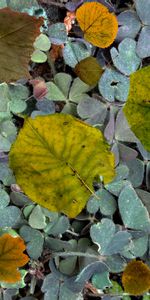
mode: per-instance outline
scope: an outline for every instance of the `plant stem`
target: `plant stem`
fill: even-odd
[[[55,76],[57,72],[56,71],[54,63],[51,58],[49,52],[47,52],[47,61],[51,69],[53,76]]]
[[[94,258],[101,261],[105,261],[105,256],[91,254],[89,253],[77,252],[79,251],[75,252],[71,251],[73,252],[57,252],[53,254],[53,257],[61,256],[63,257],[74,256],[85,257],[90,258]]]

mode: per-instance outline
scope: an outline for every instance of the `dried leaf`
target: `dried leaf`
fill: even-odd
[[[125,292],[129,293],[136,296],[136,295],[140,295],[149,290],[150,288],[150,268],[145,264],[141,261],[139,261],[133,260],[129,262],[124,271],[122,277],[122,283],[124,287]]]
[[[47,92],[48,92],[46,84],[44,80],[39,78],[35,79],[33,79],[29,81],[30,85],[31,83],[33,87],[33,94],[36,99],[37,100],[41,100],[45,95],[46,97]]]
[[[14,283],[20,280],[21,278],[18,268],[24,266],[29,260],[28,256],[22,253],[25,249],[25,245],[23,240],[19,237],[13,237],[10,235],[6,233],[7,234],[3,234],[0,238],[0,281],[2,281],[10,283]]]
[[[114,158],[113,154],[109,152],[109,147],[106,143],[101,132],[97,129],[92,127],[70,115],[60,114],[54,114],[47,116],[39,116],[34,119],[27,118],[24,125],[10,151],[10,164],[16,176],[17,182],[28,196],[34,201],[47,208],[52,211],[58,211],[63,212],[72,218],[79,214],[93,191],[93,181],[99,178],[101,174],[104,178],[104,182],[108,182],[112,180],[114,176]]]
[[[25,13],[16,12],[8,8],[0,9],[0,62],[1,68],[0,77],[0,81],[4,81],[8,82],[17,80],[21,78],[29,78],[31,77],[28,71],[28,64],[30,60],[30,56],[34,50],[33,43],[35,39],[40,33],[40,27],[43,23],[43,18],[38,19]]]
[[[77,76],[84,82],[89,85],[93,85],[97,84],[97,83],[101,76],[103,72],[103,71],[96,59],[96,58],[90,56],[82,60],[76,65],[74,70]]]
[[[115,39],[117,34],[118,28],[118,24],[116,16],[112,13],[109,12],[107,8],[103,5],[97,2],[88,2],[86,3],[85,3],[77,9],[76,13],[76,17],[79,24],[81,28],[84,33],[84,39],[96,46],[101,48],[105,48],[111,45]]]
[[[129,122],[131,129],[134,133],[139,139],[147,151],[150,151],[150,95],[149,91],[150,73],[150,66],[147,66],[137,71],[130,76],[130,87],[128,97],[126,104],[123,109],[128,122]]]

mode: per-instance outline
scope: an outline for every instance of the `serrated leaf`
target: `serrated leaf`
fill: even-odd
[[[140,295],[149,290],[150,288],[150,268],[145,264],[141,261],[137,261],[133,260],[129,262],[124,271],[122,277],[122,282],[125,292],[129,293],[132,295]]]
[[[104,182],[110,182],[114,175],[114,156],[109,152],[109,148],[104,139],[100,131],[87,125],[79,120],[69,115],[57,114],[46,116],[39,116],[34,119],[28,118],[25,123],[10,151],[10,165],[14,171],[19,185],[32,200],[52,211],[61,211],[65,213],[70,217],[74,217],[81,211],[93,190],[92,184],[94,179],[99,175],[104,176]],[[41,184],[45,185],[41,194]],[[29,145],[31,145],[32,151],[32,156],[30,149]],[[28,178],[31,178],[29,186],[28,182]],[[86,163],[86,167],[82,168]],[[57,138],[57,133],[59,133]]]
[[[101,93],[104,98],[111,102],[113,102],[115,99],[119,101],[124,102],[126,101],[128,95],[129,85],[129,79],[123,75],[121,73],[107,68],[100,78],[98,85],[99,92]]]
[[[132,229],[148,231],[149,233],[150,227],[150,220],[149,215],[147,210],[134,190],[131,185],[128,185],[124,187],[119,196],[118,202],[119,208],[120,213],[125,227],[132,228]]]
[[[30,75],[28,71],[28,65],[33,49],[33,43],[36,37],[40,32],[40,27],[43,22],[43,18],[38,19],[30,16],[26,14],[13,11],[8,8],[0,9],[0,35],[4,38],[0,38],[0,54],[1,60],[0,58],[1,69],[0,80],[8,82],[16,80],[22,78],[30,78]],[[24,52],[25,47],[26,51]]]
[[[103,71],[95,57],[90,56],[80,61],[75,67],[74,71],[79,78],[84,82],[89,85],[93,85],[97,84],[97,83],[101,76],[103,72]]]
[[[9,234],[5,234],[0,237],[0,281],[4,281],[10,283],[14,283],[20,280],[21,278],[19,270],[18,272],[18,267],[22,267],[23,266],[27,263],[29,259],[26,255],[22,253],[25,249],[25,245],[23,241],[20,237],[13,237]]]
[[[115,67],[121,72],[126,75],[129,75],[137,70],[141,62],[141,60],[136,53],[136,43],[133,39],[129,38],[125,38],[120,44],[119,43],[118,50],[115,48],[114,47],[110,49],[111,57]]]
[[[123,110],[128,121],[130,125],[131,129],[134,133],[139,139],[144,146],[146,150],[150,151],[150,143],[149,132],[150,124],[149,120],[150,112],[150,99],[149,90],[150,70],[150,66],[147,66],[137,71],[130,76],[130,87],[127,101],[125,105]]]
[[[88,41],[94,45],[98,47],[103,48],[110,46],[113,42],[117,34],[118,26],[117,20],[116,16],[109,12],[107,8],[103,5],[97,2],[93,2],[89,3],[85,3],[78,8],[76,12],[76,17],[79,24],[84,34],[84,39]]]

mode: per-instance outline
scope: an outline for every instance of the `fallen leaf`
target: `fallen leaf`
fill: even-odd
[[[137,296],[142,294],[150,289],[150,268],[145,264],[141,261],[131,260],[127,265],[123,273],[122,278],[122,282],[125,292],[129,293],[129,294]]]
[[[64,47],[63,43],[62,45],[58,45],[52,44],[51,49],[49,53],[48,52],[47,56],[48,54],[54,63],[55,61],[56,60],[60,57],[62,57],[62,50]]]
[[[114,155],[109,151],[109,147],[105,141],[101,132],[97,129],[92,127],[70,115],[60,114],[55,114],[46,116],[38,116],[34,119],[26,118],[24,125],[11,149],[9,157],[10,165],[14,172],[18,184],[29,197],[34,201],[52,211],[63,212],[72,218],[77,216],[84,207],[90,195],[94,193],[93,185],[93,181],[99,179],[99,175],[103,175],[105,183],[111,181],[114,176]]]
[[[89,85],[93,85],[97,84],[103,72],[103,71],[96,59],[96,58],[90,56],[82,60],[76,65],[74,70],[77,76],[84,82]]]
[[[128,96],[127,101],[125,105],[123,110],[124,112],[131,129],[137,137],[141,142],[147,151],[150,151],[150,89],[149,85],[150,79],[150,66],[147,66],[137,71],[130,76],[130,87]]]
[[[46,97],[46,95],[48,91],[45,81],[43,79],[37,78],[38,79],[33,79],[28,82],[33,86],[33,94],[36,99],[37,100],[41,100],[45,95]]]
[[[118,24],[116,16],[112,13],[110,13],[108,9],[103,5],[97,2],[87,2],[82,5],[77,9],[76,14],[76,18],[84,34],[84,39],[96,46],[101,48],[105,48],[111,45],[115,39],[117,34],[118,28]]]
[[[29,78],[31,77],[28,70],[28,64],[30,60],[31,55],[34,50],[33,43],[35,39],[40,33],[40,27],[43,23],[43,18],[36,19],[38,18],[31,16],[25,13],[16,12],[8,8],[3,8],[5,9],[0,9],[0,64],[1,68],[0,73],[0,81],[4,81],[8,82],[15,81],[21,78]]]
[[[9,234],[5,233],[7,234],[3,234],[0,238],[0,281],[3,281],[9,283],[13,283],[18,282],[21,278],[20,272],[19,272],[18,268],[24,266],[29,260],[28,256],[23,253],[24,249],[26,248],[23,240],[19,237],[14,237]]]

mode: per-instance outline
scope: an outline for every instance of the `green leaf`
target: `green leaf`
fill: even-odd
[[[27,252],[30,257],[31,258],[36,260],[37,259],[41,256],[43,249],[44,238],[41,232],[28,226],[25,225],[21,227],[19,233],[22,238],[27,242]]]
[[[76,64],[87,57],[89,57],[91,54],[91,48],[93,47],[87,46],[88,45],[82,42],[75,42],[67,41],[63,49],[63,57],[65,61],[66,64],[73,68],[74,68]]]
[[[150,231],[150,220],[148,212],[146,208],[141,201],[134,190],[131,185],[126,185],[128,186],[124,187],[119,196],[118,202],[119,206],[119,210],[124,224],[125,226],[126,227],[138,230]]]
[[[32,228],[39,229],[44,229],[46,226],[46,216],[45,218],[43,211],[42,213],[42,208],[38,205],[36,205],[33,209],[29,217],[29,224]]]
[[[75,118],[70,115],[57,114],[46,116],[39,116],[34,119],[27,118],[24,125],[10,151],[10,165],[14,171],[18,184],[29,197],[34,201],[52,211],[57,211],[66,213],[70,217],[75,217],[82,209],[85,205],[90,195],[94,193],[93,188],[93,180],[99,180],[99,175],[103,176],[105,182],[111,181],[114,176],[114,159],[113,154],[109,152],[109,147],[106,143],[101,132],[97,129],[90,126]],[[45,186],[44,187],[41,194],[41,186]],[[30,186],[28,183],[28,178],[30,178]]]
[[[110,102],[116,101],[115,100],[115,99],[122,102],[125,102],[127,98],[129,89],[129,79],[120,73],[116,71],[110,69],[106,69],[104,73],[102,75],[99,81],[98,85],[99,91],[105,99],[106,99]]]
[[[9,196],[5,190],[0,188],[0,209],[2,209],[8,206],[8,205],[10,201],[10,200]]]
[[[113,47],[110,51],[113,62],[115,67],[122,73],[126,75],[129,75],[137,70],[141,62],[141,59],[137,56],[136,51],[136,41],[130,38],[126,38],[119,44],[118,48],[118,52],[117,49]]]
[[[34,45],[35,48],[42,51],[48,51],[50,49],[51,45],[49,38],[44,34],[42,32],[36,39],[33,45]]]
[[[130,76],[130,88],[127,101],[126,104],[123,109],[128,122],[129,122],[131,129],[134,133],[139,139],[145,148],[146,150],[150,151],[150,135],[149,137],[150,129],[150,120],[149,122],[150,114],[150,95],[149,91],[150,71],[150,66],[147,66],[137,71]]]
[[[31,56],[31,60],[36,63],[43,63],[47,61],[47,55],[45,53],[38,49],[34,50],[34,51]]]
[[[19,221],[21,214],[21,212],[19,208],[14,206],[8,206],[0,210],[0,227],[14,227],[17,222]]]
[[[67,40],[67,34],[66,27],[64,23],[59,23],[59,22],[55,24],[54,24],[50,26],[49,25],[48,33],[51,43],[58,45],[64,44]]]
[[[102,290],[106,288],[107,287],[111,287],[112,285],[112,283],[109,278],[109,272],[105,272],[100,274],[98,273],[94,274],[92,278],[92,284],[93,284],[95,288],[99,289],[103,289]]]

